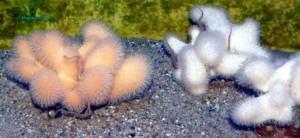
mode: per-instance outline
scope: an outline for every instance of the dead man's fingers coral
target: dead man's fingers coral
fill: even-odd
[[[297,102],[296,94],[293,91],[293,77],[297,77],[296,70],[297,62],[299,59],[299,53],[284,64],[275,70],[274,66],[265,58],[259,58],[253,59],[246,63],[245,64],[241,71],[245,75],[241,75],[244,77],[252,84],[250,86],[267,93],[256,98],[252,98],[251,100],[236,105],[232,113],[232,117],[234,121],[238,124],[245,125],[260,125],[271,120],[275,120],[275,123],[281,125],[289,125],[292,123],[294,114],[292,108]],[[251,102],[255,107],[262,108],[256,112],[257,118],[256,120],[252,120],[251,114],[247,115],[248,111],[243,107],[250,106]],[[256,105],[251,101],[259,100],[255,104],[260,102],[263,104]],[[237,77],[239,78],[242,76]]]
[[[18,36],[13,40],[13,49],[16,54],[17,57],[20,58],[27,59],[33,61],[35,61],[35,59],[33,51],[31,47],[30,41],[28,36],[22,35]]]
[[[98,37],[93,37],[95,36],[91,37],[90,37],[84,40],[84,41],[80,48],[78,48],[78,50],[80,57],[79,61],[81,65],[85,64],[83,63],[86,58],[86,57],[91,50],[94,49],[99,42],[100,41]]]
[[[87,104],[84,100],[79,93],[78,89],[74,89],[66,91],[64,95],[63,94],[62,104],[67,110],[72,112],[73,111],[80,113],[86,106]]]
[[[177,60],[176,62],[177,56],[178,54],[181,49],[187,45],[180,37],[177,36],[179,35],[173,34],[166,34],[164,37],[164,47],[169,53],[170,55],[171,53],[173,64],[176,68],[177,66]]]
[[[77,86],[79,69],[79,64],[78,66],[77,61],[79,58],[79,54],[77,50],[73,47],[71,47],[71,45],[66,36],[60,32],[56,30],[47,30],[41,37],[39,41],[38,45],[36,49],[34,49],[37,54],[36,55],[37,60],[44,64],[49,68],[55,70],[60,78],[63,85],[66,89],[72,89],[76,87]]]
[[[225,41],[225,37],[222,33],[215,31],[212,31],[208,32],[202,32],[197,38],[195,42],[194,47],[196,54],[201,61],[206,65],[210,67],[218,64],[221,62],[226,50],[225,48],[226,44]]]
[[[36,48],[38,47],[40,42],[39,42],[41,37],[44,35],[44,31],[40,30],[36,30],[34,31],[30,34],[29,41],[31,45],[31,48],[33,51],[34,56],[36,57],[36,53],[37,54],[34,50],[34,49],[38,49]]]
[[[187,45],[178,35],[174,34],[166,34],[164,38],[164,43],[166,50],[170,51],[171,54],[171,51],[169,50],[173,50],[172,51],[175,55],[176,56],[177,56],[179,52],[183,47]]]
[[[225,34],[225,35],[229,35],[231,28],[233,24],[232,23],[229,19],[229,16],[226,10],[222,8],[214,7],[216,6],[204,5],[197,5],[193,7],[190,12],[190,18],[194,23],[198,23],[198,22],[201,17],[200,23],[205,25],[205,30],[208,31],[219,31]],[[226,40],[226,44],[227,42],[229,40]],[[199,26],[201,25],[199,24],[198,24]]]
[[[193,46],[189,45],[185,47],[181,50],[181,52],[178,58],[180,66],[181,66],[181,73],[180,80],[184,87],[193,94],[195,95],[199,95],[204,93],[207,91],[208,87],[209,75],[208,77],[207,69],[204,63],[198,58]]]
[[[268,106],[268,105],[264,103],[261,99],[255,98],[247,98],[235,104],[231,112],[231,117],[234,122],[239,125],[244,125],[248,126],[261,124],[261,123],[265,121],[263,117],[259,117],[257,116],[261,116],[264,109],[266,109],[265,106],[269,107]]]
[[[249,58],[251,57],[251,55],[242,53],[237,53],[225,52],[225,53],[219,64],[209,69],[215,71],[215,74],[211,74],[212,77],[217,75],[222,76],[226,78],[231,78],[235,76],[238,72],[243,63]]]
[[[237,52],[241,52],[248,53],[263,57],[270,59],[270,54],[261,46],[260,45],[260,39],[259,41],[260,33],[260,24],[256,21],[254,19],[248,18],[243,21],[245,22],[238,25],[233,26],[230,38],[230,51]]]
[[[269,121],[274,120],[275,120],[276,124],[281,125],[289,125],[293,120],[293,118],[294,114],[292,110],[292,106],[294,105],[294,101],[289,97],[288,92],[288,86],[285,84],[281,82],[277,81],[272,86],[269,92],[257,98],[249,98],[235,105],[231,113],[231,116],[235,123],[240,124],[238,125],[253,126],[260,126]]]
[[[193,45],[194,45],[197,38],[201,32],[200,28],[195,25],[193,25],[193,26],[189,28],[188,33],[190,40],[190,44]]]
[[[229,15],[228,14],[224,9],[212,6],[202,5],[197,5],[192,8],[190,12],[190,19],[194,22],[199,24],[199,26],[203,24],[205,25],[205,31],[219,31],[228,36],[230,36],[226,38],[226,46],[230,51],[235,52],[242,52],[247,53],[245,52],[251,53],[258,56],[262,56],[268,58],[270,58],[270,56],[266,51],[265,49],[261,47],[259,42],[260,30],[260,26],[258,22],[254,20],[249,18],[244,21],[244,23],[240,24],[237,25],[232,23],[229,19]],[[198,23],[199,19],[201,24]]]
[[[269,81],[274,74],[275,70],[273,65],[268,59],[260,57],[254,57],[245,62],[236,77],[237,79],[241,84],[242,85],[246,85],[242,83],[244,83],[249,84],[255,88],[256,89],[262,90],[263,92],[267,92],[268,88],[269,90],[270,81]],[[239,81],[242,79],[247,79],[245,80]]]
[[[5,67],[8,71],[8,75],[23,82],[28,83],[30,79],[36,71],[40,70],[40,69],[44,68],[44,66],[36,61],[34,54],[34,50],[32,48],[31,41],[29,37],[24,35],[19,35],[21,36],[16,37],[13,42],[13,48],[15,55],[16,53],[16,58],[12,58],[6,63]]]
[[[102,66],[95,66],[86,70],[79,82],[78,87],[79,94],[85,102],[87,104],[89,101],[91,105],[93,105],[98,106],[102,104],[105,104],[108,100],[109,95],[113,84],[113,76],[110,70]]]
[[[146,56],[139,54],[133,54],[135,55],[128,56],[120,66],[120,67],[114,76],[112,89],[109,96],[109,101],[113,104],[128,100],[138,96],[146,89],[149,87],[152,82],[153,74],[152,62]]]
[[[270,94],[269,100],[268,98],[270,104],[275,107],[279,109],[278,110],[285,108],[286,106],[290,106],[294,105],[294,101],[291,98],[289,94],[290,89],[288,85],[289,84],[287,84],[283,82],[277,81],[273,83],[269,91],[269,96]]]
[[[45,31],[38,41],[38,43],[36,47],[34,47],[34,50],[36,54],[36,59],[43,63],[44,64],[48,67],[54,69],[59,66],[64,55],[63,56],[64,53],[62,52],[65,47],[65,45],[69,43],[68,41],[67,43],[67,37],[59,31],[57,30],[49,30]]]
[[[82,28],[81,30],[81,34],[85,40],[89,38],[90,37],[96,37],[100,39],[105,39],[111,37],[118,37],[109,27],[102,22],[97,20],[92,20],[90,21],[85,23]]]
[[[65,89],[63,87],[59,78],[55,72],[49,69],[46,68],[36,72],[32,78],[30,80],[30,93],[31,97],[36,104],[43,108],[46,108],[51,107],[60,102],[65,91],[64,92]]]
[[[287,83],[285,84],[289,84],[291,83],[293,74],[292,75],[293,68],[296,63],[297,60],[300,59],[300,58],[299,54],[296,54],[296,56],[294,56],[288,61],[284,63],[285,64],[275,70],[274,74],[270,80],[270,82],[273,82],[279,80],[282,82]]]
[[[108,69],[110,72],[115,73],[116,69],[118,69],[120,65],[124,59],[124,47],[120,40],[116,39],[109,38],[107,39],[97,43],[95,48],[94,48],[88,53],[84,62],[83,69],[86,70],[92,67],[100,65]]]
[[[5,67],[12,78],[17,79],[29,84],[30,95],[34,103],[43,108],[49,108],[61,104],[63,107],[55,112],[51,112],[50,117],[55,117],[57,112],[61,112],[73,115],[82,118],[86,118],[92,115],[91,105],[94,106],[104,105],[108,103],[119,102],[123,100],[128,100],[133,97],[142,94],[150,85],[152,81],[152,76],[153,70],[151,61],[142,55],[136,54],[125,59],[124,46],[120,38],[103,23],[99,21],[94,20],[85,24],[82,28],[83,44],[76,44],[75,45],[69,37],[56,30],[38,31],[31,33],[31,38],[23,35],[16,38],[14,42],[14,57],[10,59],[10,62],[6,63]],[[87,107],[84,113],[81,112]],[[81,47],[76,46],[81,45]]]
[[[193,23],[197,23],[199,27],[193,25],[189,30],[190,42],[186,43],[174,35],[166,35],[164,40],[167,51],[172,55],[174,64],[177,63],[175,58],[178,56],[178,64],[177,68],[172,74],[175,80],[182,84],[182,86],[193,94],[198,95],[204,93],[207,89],[210,78],[217,76],[222,76],[226,78],[231,77],[235,77],[239,85],[251,87],[255,90],[265,92],[264,94],[256,98],[248,98],[238,103],[232,110],[231,115],[234,122],[239,125],[254,126],[259,126],[272,120],[279,125],[289,125],[293,120],[293,115],[292,106],[296,103],[300,103],[299,84],[300,80],[299,62],[299,54],[288,61],[271,63],[271,57],[267,50],[260,45],[260,26],[258,22],[249,18],[244,21],[244,23],[234,24],[229,20],[229,16],[224,9],[212,6],[200,5],[196,5],[190,12],[190,17]]]
[[[37,62],[31,60],[25,59],[17,59],[10,61],[7,65],[8,70],[9,68],[9,75],[16,79],[17,79],[25,83],[29,83],[30,80],[36,72],[42,69],[43,69],[43,67],[39,67],[37,63]]]
[[[114,41],[114,43],[120,43],[119,41],[120,38],[106,25],[102,22],[97,20],[91,20],[93,21],[86,22],[83,26],[81,30],[81,35],[82,35],[84,40],[83,44],[78,50],[81,57],[80,62],[83,62],[86,58],[86,57],[96,46],[99,42],[106,41],[107,41],[108,38],[110,41]]]

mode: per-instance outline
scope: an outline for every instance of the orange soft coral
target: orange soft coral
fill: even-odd
[[[67,113],[73,114],[82,118],[89,117],[91,113],[90,105],[98,106],[109,103],[114,103],[130,99],[134,96],[141,94],[150,85],[152,78],[152,65],[147,57],[138,54],[125,58],[124,47],[120,38],[103,23],[99,21],[94,20],[83,25],[82,34],[84,41],[80,48],[75,48],[69,40],[67,36],[56,30],[38,31],[33,32],[30,37],[22,35],[17,37],[14,42],[15,57],[10,59],[6,66],[8,71],[8,75],[25,83],[29,83],[30,93],[34,103],[43,108],[49,108],[61,104],[64,108],[57,110]],[[83,114],[79,114],[87,105],[88,107]]]

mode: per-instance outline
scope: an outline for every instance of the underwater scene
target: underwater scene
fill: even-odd
[[[0,2],[0,80],[0,114],[1,118],[0,135],[4,137],[198,137],[300,137],[300,50],[300,0],[282,1],[244,0],[240,1],[212,0],[147,0],[139,1],[135,0],[101,1],[92,0],[84,1],[69,0],[63,1],[47,0],[43,1],[29,0],[5,0]]]

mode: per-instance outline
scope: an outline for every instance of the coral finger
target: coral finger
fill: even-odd
[[[17,58],[19,59],[15,59],[7,63],[6,66],[9,72],[8,73],[10,76],[23,82],[28,83],[31,78],[33,77],[34,73],[35,73],[40,70],[44,68],[42,65],[37,64],[37,62],[31,60],[25,59],[21,59]]]
[[[243,52],[251,53],[251,54],[264,57],[268,59],[270,59],[270,55],[266,50],[266,49],[260,46],[260,42],[259,38],[260,34],[260,24],[256,21],[254,19],[246,18],[243,24],[236,25],[232,27],[230,38],[230,51]]]
[[[29,41],[27,36],[23,35],[20,35],[16,37],[13,41],[13,45],[14,51],[15,51],[17,56],[20,58],[29,59],[27,60],[35,61],[35,57],[34,57],[32,49]]]
[[[93,20],[88,22],[87,22],[83,25],[82,29],[81,34],[84,38],[85,40],[89,38],[90,37],[95,36],[100,39],[104,39],[110,37],[116,37],[116,35],[110,30],[108,26],[107,26],[103,23],[101,21]]]
[[[64,94],[64,90],[58,77],[55,73],[54,71],[47,69],[42,69],[33,75],[32,79],[30,81],[30,94],[34,102],[38,105],[43,108],[47,108],[53,106],[57,103],[59,103],[62,98],[63,94]]]
[[[259,89],[265,92],[266,92],[269,87],[269,81],[274,74],[275,70],[273,66],[268,59],[264,58],[254,57],[256,58],[249,59],[241,69],[237,77],[240,78],[244,78],[249,81],[248,83],[252,85],[257,89]]]
[[[207,89],[209,79],[208,74],[206,70],[207,70],[204,64],[200,61],[195,52],[193,47],[191,46],[187,46],[183,48],[178,58],[180,63],[182,64],[181,80],[184,87],[191,92],[196,95],[199,95],[205,93]]]
[[[87,39],[86,39],[82,45],[78,50],[79,54],[81,58],[80,57],[80,62],[83,62],[85,59],[89,51],[91,51],[94,47],[95,49],[96,45],[99,41],[100,40],[96,37],[91,37]]]
[[[272,86],[271,90],[267,93],[257,98],[249,98],[237,104],[236,105],[233,109],[231,113],[231,118],[232,116],[233,121],[239,125],[253,126],[260,126],[269,121],[274,120],[276,124],[281,125],[279,126],[285,125],[289,125],[292,123],[294,114],[292,110],[292,106],[294,106],[294,102],[288,95],[288,88],[285,83],[279,82],[275,82]]]
[[[194,45],[195,42],[197,38],[202,31],[200,31],[200,29],[195,25],[191,27],[190,27],[188,31],[188,34],[190,38],[190,44],[193,45]]]
[[[95,66],[102,66],[108,69],[109,69],[110,72],[114,73],[117,68],[118,68],[124,57],[124,47],[120,40],[112,39],[107,39],[102,42],[98,44],[97,44],[96,48],[89,52],[86,58],[84,66],[84,70],[87,70]]]
[[[226,52],[221,62],[216,66],[214,68],[217,72],[217,74],[227,78],[229,78],[233,76],[238,72],[242,65],[250,56],[251,55],[245,54],[238,54]]]
[[[41,61],[44,64],[53,69],[57,69],[55,68],[61,66],[61,60],[64,56],[63,50],[65,45],[68,45],[66,41],[66,36],[64,35],[60,32],[56,30],[47,30],[41,37],[38,42],[38,44],[34,49],[36,54],[37,60]]]
[[[269,106],[265,104],[263,104],[261,100],[257,98],[248,98],[236,104],[232,110],[231,115],[232,118],[235,123],[239,125],[245,125],[247,126],[256,125],[254,126],[262,124],[265,120],[266,118],[267,117],[263,116],[263,110],[268,108],[264,108]]]
[[[113,86],[110,95],[109,99],[112,103],[127,100],[134,96],[136,96],[142,93],[145,89],[149,87],[151,83],[153,70],[152,67],[152,63],[145,57],[141,55],[136,55],[126,58],[125,60],[120,67],[114,78]]]
[[[225,50],[226,44],[225,37],[222,33],[214,31],[209,31],[211,32],[202,32],[197,38],[195,42],[194,48],[197,55],[206,65],[210,66],[214,66],[220,63],[225,53],[226,48]]]
[[[177,55],[182,48],[187,45],[178,35],[174,34],[166,34],[164,37],[164,46],[169,53],[175,56],[177,56]]]
[[[32,32],[30,35],[29,41],[31,46],[31,48],[33,52],[34,56],[37,56],[36,50],[39,45],[39,41],[42,37],[44,34],[44,32],[40,30],[35,30],[37,31]]]
[[[106,103],[108,99],[109,95],[113,82],[113,77],[111,72],[107,69],[101,66],[96,66],[94,67],[89,69],[85,72],[83,76],[80,80],[78,86],[79,95],[80,95],[85,102],[86,103],[90,102],[91,105],[95,105],[96,106]]]
[[[69,111],[81,112],[86,106],[84,101],[83,100],[81,96],[80,98],[80,96],[77,89],[72,89],[74,90],[70,90],[63,96],[63,100],[62,103],[68,110]]]
[[[191,10],[189,15],[192,22],[196,23],[200,26],[204,25],[206,31],[219,31],[225,34],[226,36],[229,35],[231,28],[232,24],[233,24],[230,20],[229,15],[225,9],[209,5],[195,5]],[[226,42],[227,44],[227,39]]]

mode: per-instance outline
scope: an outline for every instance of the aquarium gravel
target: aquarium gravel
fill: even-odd
[[[160,40],[155,40],[128,38],[121,38],[126,46],[126,53],[136,52],[148,55],[154,63],[154,76],[153,83],[149,90],[145,91],[144,97],[150,94],[150,98],[139,104],[134,104],[131,102],[126,102],[111,106],[98,107],[94,107],[92,116],[88,119],[80,119],[73,116],[60,115],[54,119],[48,117],[49,110],[44,110],[34,105],[30,97],[28,89],[28,85],[20,83],[15,80],[8,78],[5,72],[4,64],[12,54],[12,50],[0,52],[0,131],[1,137],[227,137],[260,137],[253,128],[239,127],[232,123],[229,112],[235,103],[247,97],[254,96],[249,89],[239,87],[234,79],[217,78],[210,81],[209,90],[206,94],[199,96],[195,96],[184,90],[172,77],[172,72],[174,68],[170,56],[163,48],[163,42]],[[276,51],[270,51],[276,58],[283,59],[289,57],[291,53]],[[299,115],[297,115],[294,126],[298,128],[300,123],[298,122]],[[140,100],[136,99],[132,102],[137,102]]]

